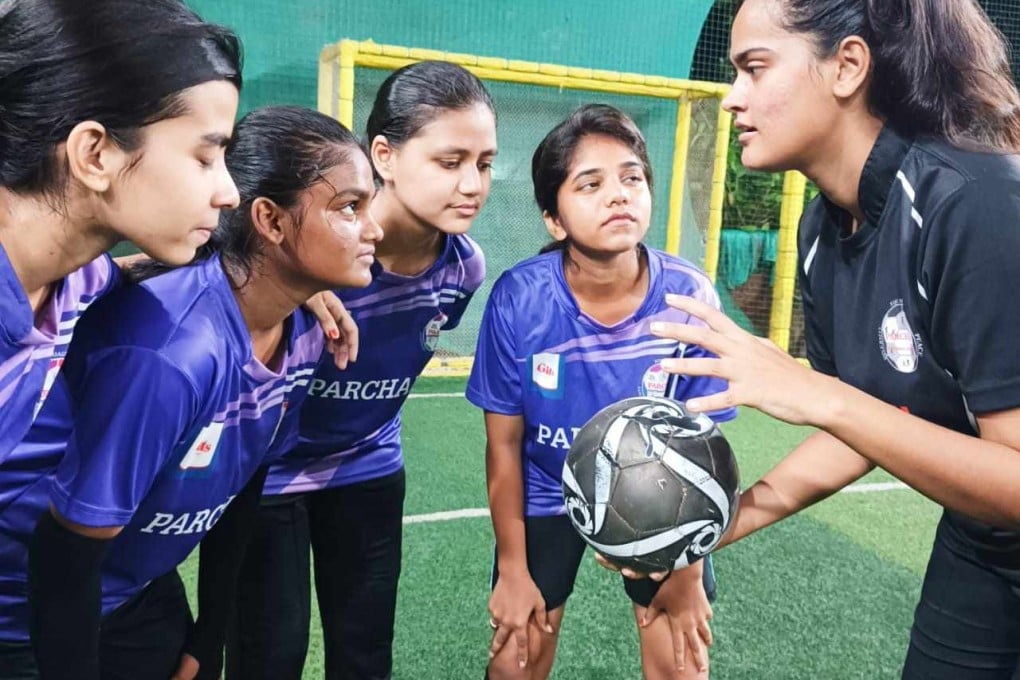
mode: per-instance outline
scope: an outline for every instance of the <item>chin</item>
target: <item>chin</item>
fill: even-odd
[[[443,233],[449,235],[462,235],[467,233],[473,225],[473,219],[464,219],[460,220],[454,220],[433,224],[434,228]]]
[[[753,151],[750,147],[745,147],[741,155],[741,163],[746,169],[757,172],[782,172],[791,169],[790,163],[781,158],[771,158],[764,154]]]
[[[189,264],[194,260],[197,253],[197,248],[189,244],[184,244],[174,247],[168,247],[164,246],[155,248],[150,248],[139,246],[140,250],[153,259],[164,264],[172,266],[181,266]]]

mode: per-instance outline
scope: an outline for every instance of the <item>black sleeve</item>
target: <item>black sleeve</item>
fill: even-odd
[[[30,633],[33,650],[41,680],[100,680],[99,637],[101,614],[101,567],[112,541],[85,537],[66,529],[47,510],[38,522],[29,546],[29,573]]]
[[[201,542],[198,581],[198,618],[184,650],[200,663],[196,680],[219,678],[223,662],[223,651],[227,626],[234,610],[237,578],[254,525],[267,472],[267,467],[261,467],[232,502],[217,523]]]
[[[825,374],[835,376],[836,371],[831,352],[822,329],[826,318],[831,317],[831,283],[828,288],[819,285],[821,276],[828,273],[817,268],[818,253],[826,247],[821,236],[821,224],[827,214],[819,196],[806,208],[799,225],[798,259],[798,281],[802,303],[807,358],[812,368]],[[829,289],[829,307],[825,308],[824,292]]]
[[[944,200],[931,216],[925,216],[919,259],[918,282],[931,307],[931,334],[933,356],[959,383],[971,411],[978,414],[1020,407],[1020,353],[1015,345],[1020,333],[1020,305],[1016,297],[1020,289],[1020,182],[1003,179],[973,180]]]

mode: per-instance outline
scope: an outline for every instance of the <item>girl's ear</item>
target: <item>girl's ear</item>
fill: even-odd
[[[274,245],[280,245],[284,240],[287,228],[292,220],[291,215],[270,199],[263,197],[259,197],[252,203],[250,216],[252,224],[261,237],[266,241]]]
[[[79,122],[71,131],[62,146],[67,158],[70,175],[87,188],[97,193],[105,193],[116,178],[131,162],[131,157],[114,142],[103,125],[93,120]]]
[[[836,62],[835,80],[833,84],[833,94],[837,97],[844,100],[851,99],[859,93],[863,93],[869,76],[872,64],[870,49],[866,42],[859,36],[850,36],[842,40],[833,58]]]
[[[393,173],[392,167],[397,153],[396,149],[390,145],[386,137],[382,135],[377,135],[372,141],[370,147],[370,159],[377,174],[382,178],[384,182],[392,181]]]
[[[551,237],[557,241],[564,241],[568,236],[567,231],[563,228],[559,217],[554,217],[547,211],[543,211],[543,220],[545,223],[547,230]]]

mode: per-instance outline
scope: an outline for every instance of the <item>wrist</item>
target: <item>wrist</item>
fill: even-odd
[[[514,579],[530,575],[529,574],[526,557],[509,556],[505,557],[497,556],[497,567],[500,578]]]
[[[849,410],[848,402],[847,385],[837,378],[819,373],[816,378],[817,388],[814,392],[814,397],[808,400],[807,422],[816,426],[821,429],[830,431],[842,421]]]

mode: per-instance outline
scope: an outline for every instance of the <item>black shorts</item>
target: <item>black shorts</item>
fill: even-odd
[[[531,577],[539,589],[545,601],[547,610],[551,611],[563,605],[572,592],[581,560],[587,546],[565,515],[525,518],[527,562]],[[621,576],[627,596],[636,604],[647,608],[661,584],[650,579],[630,579]],[[716,584],[710,558],[706,558],[703,580],[706,592],[710,601],[715,601]],[[491,581],[491,587],[495,587],[498,577],[498,569],[494,558]]]
[[[910,645],[902,678],[913,680],[1020,680],[1020,585],[1007,579],[983,563],[969,546],[955,538],[944,517],[938,527],[911,633]]]
[[[264,497],[238,579],[238,602],[228,638],[226,677],[230,680],[289,680],[302,677],[309,640],[311,606],[310,575],[313,568],[323,631],[324,678],[365,680],[391,678],[395,613],[402,552],[402,519],[406,482],[403,468],[389,475],[352,484],[312,492]]]
[[[192,621],[183,583],[175,569],[149,583],[143,590],[102,619],[100,637],[100,673],[102,680],[166,680],[176,671]],[[38,680],[38,675],[30,642],[0,644],[0,680]]]

